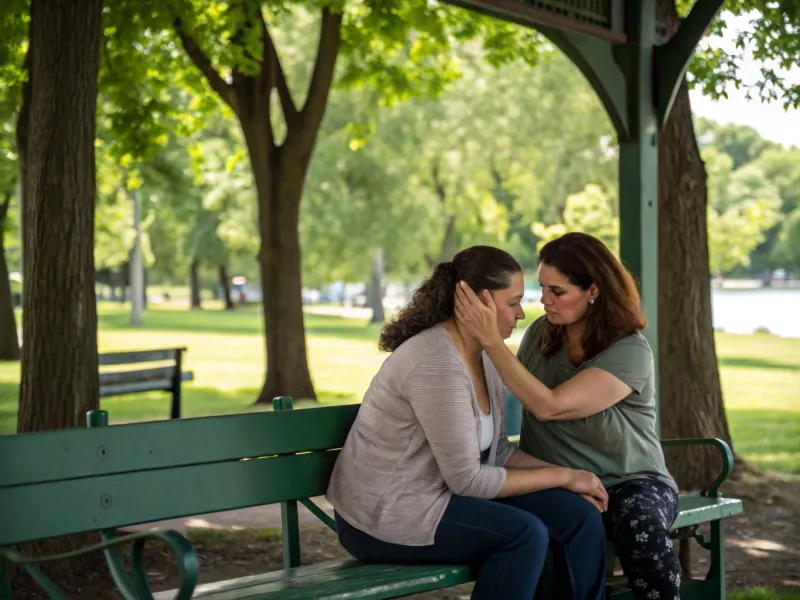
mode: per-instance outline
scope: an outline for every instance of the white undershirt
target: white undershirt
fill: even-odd
[[[480,451],[483,452],[490,448],[494,437],[494,420],[491,411],[491,402],[490,407],[489,414],[485,415],[479,408],[479,412],[481,424],[481,430]]]

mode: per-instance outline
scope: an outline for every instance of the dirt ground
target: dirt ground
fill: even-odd
[[[778,590],[800,590],[800,477],[790,478],[772,476],[742,481],[726,486],[724,494],[744,499],[744,514],[725,520],[726,551],[725,560],[728,588],[732,590],[764,585]],[[186,520],[182,524],[168,523],[186,531],[200,558],[200,582],[205,583],[281,569],[282,551],[278,525],[280,521],[274,522],[276,506],[254,518],[252,512],[242,517],[242,511],[219,515],[215,522],[208,520]],[[98,562],[81,576],[57,577],[69,598],[80,600],[120,599],[102,563],[102,556]],[[311,564],[346,557],[334,534],[305,517],[301,523],[302,564]],[[171,555],[158,547],[147,550],[148,576],[154,591],[173,588],[175,582],[175,571]],[[469,598],[469,585],[413,596],[417,600],[452,600]],[[32,599],[44,598],[26,577],[15,577],[15,598]],[[707,568],[706,552],[692,541],[692,571],[696,578]]]

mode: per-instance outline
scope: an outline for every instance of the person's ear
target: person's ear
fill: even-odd
[[[589,303],[594,304],[599,296],[599,289],[596,284],[593,283],[589,288]]]

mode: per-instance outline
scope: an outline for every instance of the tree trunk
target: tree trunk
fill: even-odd
[[[142,297],[143,307],[146,311],[148,308],[148,292],[149,270],[145,268],[143,271],[143,284]]]
[[[426,261],[431,269],[441,262],[450,261],[455,254],[456,232],[455,228],[456,220],[456,215],[448,211],[446,200],[447,198],[447,193],[440,177],[438,163],[434,163],[432,167],[432,179],[434,184],[435,192],[440,203],[445,216],[444,223],[444,232],[439,251],[437,256],[426,256]]]
[[[122,278],[118,270],[112,268],[109,273],[109,280],[110,296],[109,300],[114,302],[119,301],[121,302],[120,296],[117,291],[118,286],[122,286],[121,282]]]
[[[94,235],[96,180],[95,157],[97,78],[98,80],[102,1],[33,0],[31,4],[29,80],[30,84],[30,108],[20,154],[24,168],[22,213],[24,262],[23,335],[18,433],[84,427],[86,412],[99,407],[96,306],[94,284]],[[69,551],[86,543],[88,535],[24,545],[23,552],[34,555]],[[52,564],[46,570],[63,580],[81,568],[97,568],[97,556]]]
[[[680,438],[717,437],[731,443],[721,390],[712,321],[707,230],[707,175],[696,142],[688,90],[684,80],[661,136],[659,150],[659,310],[661,438]],[[708,485],[720,470],[719,452],[712,447],[696,446],[669,450],[667,454],[668,466],[683,490],[696,490]],[[660,0],[662,7],[675,24],[674,0]]]
[[[16,361],[20,359],[20,349],[9,274],[5,253],[5,243],[4,234],[6,219],[11,199],[11,194],[7,194],[5,198],[0,202],[0,361]]]
[[[219,278],[226,310],[234,310],[235,306],[231,296],[230,283],[226,265],[219,265]]]
[[[31,7],[30,43],[33,49],[30,68],[31,98],[23,211],[23,246],[24,252],[23,339],[18,432],[83,427],[87,411],[98,408],[97,319],[94,286],[94,264],[93,249],[96,187],[95,172],[96,104],[102,0],[79,2],[33,0]]]
[[[259,258],[260,277],[263,297],[262,302],[266,329],[267,376],[256,403],[271,403],[273,398],[279,396],[316,399],[308,365],[306,341],[304,331],[301,272],[301,255],[298,226],[300,202],[305,174],[305,168],[282,149],[273,150],[285,160],[275,160],[276,168],[272,169],[260,144],[256,144],[250,150],[259,202],[259,224],[261,243]]]
[[[202,309],[199,276],[199,261],[193,260],[190,266],[190,305],[191,309]]]
[[[373,265],[369,290],[369,304],[373,311],[370,323],[375,324],[384,323],[385,319],[383,304],[384,280],[383,251],[378,249],[373,256]]]
[[[328,100],[341,41],[342,14],[323,7],[321,11],[318,48],[304,104],[298,108],[293,99],[267,24],[259,11],[251,14],[251,21],[243,24],[243,29],[261,31],[261,65],[258,74],[245,74],[233,68],[228,81],[224,80],[197,42],[188,34],[179,18],[174,26],[187,55],[204,75],[210,86],[233,110],[242,128],[251,162],[257,192],[260,241],[259,257],[267,347],[267,376],[257,402],[270,402],[274,396],[285,395],[300,398],[316,398],[308,367],[302,308],[301,261],[298,226],[300,201],[305,178]],[[287,134],[282,143],[277,142],[272,124],[272,106],[280,105]],[[278,102],[271,105],[274,90]]]

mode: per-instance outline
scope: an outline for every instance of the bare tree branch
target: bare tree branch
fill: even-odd
[[[294,129],[299,113],[293,99],[275,46],[262,15],[260,15],[262,34],[263,53],[262,60],[262,82],[270,88],[274,86],[277,91],[286,123],[289,129]],[[267,77],[267,73],[271,73],[271,77]]]
[[[335,66],[339,51],[341,36],[341,30],[343,15],[339,13],[333,13],[328,7],[322,11],[318,49],[308,93],[302,112],[304,119],[309,119],[308,124],[315,134],[322,120],[333,80]]]
[[[238,113],[238,102],[233,88],[227,83],[222,78],[212,64],[210,60],[192,37],[185,32],[182,26],[182,22],[180,18],[176,18],[173,24],[175,30],[188,56],[205,77],[211,87],[234,111]]]

